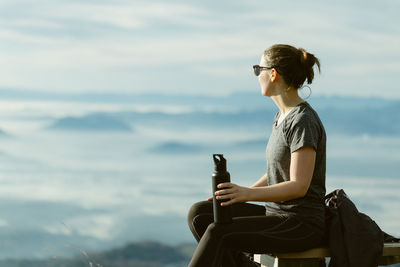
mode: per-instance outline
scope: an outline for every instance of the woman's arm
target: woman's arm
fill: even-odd
[[[266,186],[268,185],[267,174],[266,172],[257,182],[253,184],[250,188]],[[212,201],[213,199],[213,197],[210,197],[206,200],[208,201]]]
[[[269,186],[253,187],[253,186],[249,188],[236,185],[232,183],[222,183],[217,186],[223,190],[219,190],[215,193],[218,199],[230,199],[227,201],[220,204],[224,206],[239,202],[253,201],[270,202],[277,202],[289,200],[302,197],[306,194],[312,179],[315,163],[316,151],[311,147],[304,147],[291,154],[290,177],[290,181],[288,181]],[[256,184],[262,179],[261,178]]]

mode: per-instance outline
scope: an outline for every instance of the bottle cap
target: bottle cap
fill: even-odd
[[[213,154],[213,157],[215,166],[215,171],[220,172],[225,172],[226,170],[226,160],[223,156],[223,154]]]

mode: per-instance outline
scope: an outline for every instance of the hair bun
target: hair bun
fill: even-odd
[[[318,69],[320,73],[320,65],[319,61],[313,54],[309,53],[304,49],[302,48],[298,48],[298,51],[300,59],[301,64],[303,68],[303,70],[307,80],[307,82],[309,85],[312,81],[314,77],[314,75],[313,66],[316,64],[318,68]]]
[[[306,66],[311,64],[310,63],[315,63],[315,59],[314,58],[314,62],[312,62],[312,59],[313,55],[309,53],[304,49],[302,48],[298,48],[298,53],[300,58],[300,62]]]

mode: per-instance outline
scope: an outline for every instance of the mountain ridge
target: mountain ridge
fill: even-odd
[[[86,130],[90,129],[103,131],[108,130],[115,130],[132,131],[131,126],[136,124],[178,129],[195,128],[225,127],[231,129],[237,129],[247,127],[255,127],[260,130],[265,129],[269,130],[277,110],[265,107],[260,109],[229,112],[216,111],[212,112],[198,111],[193,111],[185,113],[175,114],[160,112],[136,112],[132,111],[120,112],[94,112],[78,118],[69,116],[55,119],[51,124],[50,128],[68,130]],[[334,108],[330,107],[322,108],[315,108],[324,124],[327,132],[335,134],[363,135],[392,136],[400,134],[400,125],[396,123],[400,118],[400,111],[395,104],[371,107],[366,106],[354,108]]]
[[[89,253],[80,249],[81,255],[69,258],[59,258],[55,257],[46,259],[14,259],[0,260],[0,267],[23,267],[27,266],[34,267],[89,267],[93,266],[100,267],[125,267],[129,266],[142,267],[162,267],[166,266],[173,267],[183,267],[187,265],[195,248],[195,244],[182,244],[175,246],[166,245],[159,242],[151,241],[143,241],[126,244],[125,246],[95,253]]]

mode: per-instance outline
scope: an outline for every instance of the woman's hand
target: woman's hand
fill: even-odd
[[[247,187],[243,187],[232,183],[222,183],[217,185],[217,187],[223,190],[219,190],[215,192],[216,198],[218,200],[229,200],[227,201],[223,202],[222,201],[221,206],[227,206],[235,203],[248,201],[248,197],[251,189]]]

